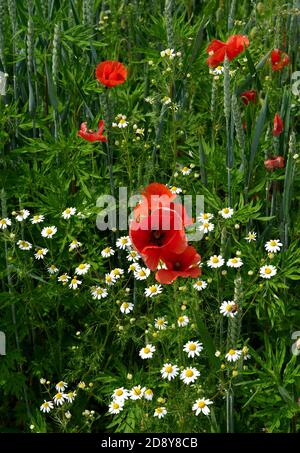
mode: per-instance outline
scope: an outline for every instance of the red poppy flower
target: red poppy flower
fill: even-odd
[[[177,195],[171,192],[169,188],[162,184],[153,182],[146,187],[142,193],[143,198],[141,202],[135,207],[134,212],[134,218],[138,221],[142,218],[150,215],[152,211],[163,207],[176,211],[179,216],[183,219],[183,224],[186,226],[193,224],[193,219],[188,216],[185,209],[182,204],[173,202]]]
[[[157,271],[155,276],[157,281],[163,284],[170,284],[179,277],[191,277],[196,278],[201,274],[201,270],[199,264],[201,258],[197,251],[192,246],[188,246],[183,253],[179,254],[169,253],[165,255],[165,262],[167,266],[167,269],[161,269]]]
[[[132,221],[130,225],[130,236],[133,244],[136,249],[142,256],[145,263],[151,270],[155,270],[157,267],[160,259],[164,260],[164,257],[171,251],[176,254],[184,251],[187,246],[187,241],[184,230],[182,218],[173,210],[167,208],[161,207],[146,217],[141,219],[140,222]]]
[[[279,114],[277,113],[276,112],[274,119],[274,125],[273,130],[272,132],[273,136],[278,136],[282,133],[284,128],[283,127],[283,122]]]
[[[277,168],[284,168],[285,166],[285,160],[283,156],[276,156],[278,157],[273,157],[264,161],[264,165],[265,167],[268,171],[272,171]]]
[[[106,137],[101,134],[103,134],[104,126],[104,121],[100,120],[98,124],[98,129],[97,131],[89,130],[87,128],[87,123],[85,122],[81,124],[80,129],[77,133],[77,135],[90,142],[99,141],[103,142],[107,142],[107,138]]]
[[[230,61],[242,52],[243,52],[245,46],[248,47],[249,45],[249,40],[247,36],[239,35],[231,35],[225,43],[219,40],[213,40],[209,45],[206,50],[209,55],[206,62],[210,67],[214,67],[218,66],[222,62],[223,62],[226,54],[229,61]]]
[[[257,101],[257,94],[256,90],[252,89],[244,92],[240,95],[242,102],[246,105],[250,102],[256,103]]]
[[[107,87],[110,88],[125,82],[127,75],[127,70],[125,66],[121,63],[117,61],[104,61],[97,65],[96,70],[96,77],[98,81]]]
[[[281,70],[284,66],[288,65],[290,60],[288,55],[280,50],[281,49],[274,49],[271,54],[271,58],[272,68],[273,71],[277,71]]]

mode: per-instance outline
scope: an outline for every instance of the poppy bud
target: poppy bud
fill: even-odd
[[[274,125],[273,130],[272,132],[273,136],[278,136],[282,133],[284,128],[283,127],[283,122],[279,114],[277,113],[276,112],[274,119]]]

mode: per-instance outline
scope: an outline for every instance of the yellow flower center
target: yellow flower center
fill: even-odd
[[[199,401],[201,402],[198,402],[198,406],[201,410],[202,409],[207,405],[202,401]]]
[[[169,365],[165,367],[165,371],[168,373],[172,373],[173,369],[174,368],[170,365]]]
[[[122,305],[124,309],[127,309],[129,306],[129,304],[125,302],[122,304]]]
[[[187,172],[188,171],[188,167],[183,167],[182,171]]]
[[[77,284],[77,279],[75,276],[71,281],[72,284]]]
[[[151,352],[149,347],[145,347],[143,350],[144,354],[149,354]]]
[[[224,214],[228,214],[229,212],[229,208],[224,208],[223,211]]]
[[[238,259],[237,258],[233,258],[232,257],[231,262],[234,264],[238,263]]]
[[[209,223],[208,222],[204,222],[203,224],[204,228],[208,228],[209,227]]]
[[[114,402],[113,405],[113,409],[115,409],[116,410],[120,408],[118,407],[120,407],[118,403]]]
[[[39,255],[43,255],[43,250],[41,249],[37,251],[38,256]]]
[[[193,343],[189,345],[189,350],[191,351],[195,351],[196,349],[196,345],[197,344]]]
[[[185,373],[186,377],[191,377],[195,374],[194,373],[191,369],[187,369]]]
[[[135,388],[134,391],[135,395],[140,395],[141,393],[141,389],[139,388]]]
[[[121,124],[125,124],[126,122],[126,120],[122,118],[122,119],[119,120],[120,125]]]
[[[62,392],[61,394],[60,392],[56,394],[55,397],[57,400],[62,399],[63,395],[62,397]]]
[[[214,263],[218,263],[219,262],[219,258],[216,256],[214,257],[210,260]]]
[[[159,407],[155,409],[155,412],[159,414],[163,413],[163,409],[160,407]]]
[[[2,225],[6,225],[6,223],[7,223],[5,219],[1,219],[0,222]]]
[[[104,250],[105,253],[109,253],[110,252],[110,248],[108,247],[107,246]]]
[[[124,245],[127,244],[128,240],[126,239],[121,239],[121,243]]]
[[[236,351],[234,349],[230,349],[228,353],[230,355],[234,355]]]
[[[227,304],[225,308],[227,309],[225,310],[229,312],[230,311],[232,311],[232,305],[228,304]]]
[[[202,281],[197,281],[196,284],[198,286],[202,286],[203,281],[202,283]]]
[[[177,188],[176,186],[172,186],[170,190],[173,192],[176,192]]]
[[[161,326],[162,325],[164,324],[164,320],[162,319],[158,319],[157,322],[157,324]]]
[[[157,291],[157,289],[155,285],[152,285],[149,289],[151,293],[156,293]]]
[[[184,322],[184,317],[180,316],[178,319],[179,324],[180,323]]]
[[[118,389],[118,391],[117,389],[115,393],[116,395],[117,396],[122,396],[123,394],[124,393],[122,389]]]
[[[272,271],[268,266],[266,269],[265,267],[265,272],[266,274],[270,274]]]
[[[71,211],[70,208],[67,208],[65,211],[66,214],[70,214]]]
[[[47,228],[46,230],[46,234],[49,235],[53,233],[53,232],[52,228]]]
[[[139,276],[143,277],[147,275],[146,274],[144,270],[140,270],[139,272]]]
[[[277,245],[277,241],[273,240],[271,240],[270,243],[271,246],[273,247]]]
[[[145,394],[150,395],[154,394],[153,393],[151,389],[147,389],[145,392]]]

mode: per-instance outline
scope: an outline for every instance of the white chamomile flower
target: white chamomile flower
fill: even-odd
[[[171,60],[175,58],[176,56],[176,51],[175,53],[174,49],[168,48],[160,52],[161,57],[163,58],[167,57]]]
[[[202,223],[209,221],[214,217],[213,214],[209,213],[203,213],[205,212],[201,213],[200,214],[197,218],[198,221]]]
[[[107,289],[99,286],[96,286],[91,288],[91,294],[94,300],[95,299],[100,300],[100,299],[105,298],[107,297],[108,293]]]
[[[26,219],[30,214],[31,213],[27,210],[25,209],[21,209],[23,210],[18,211],[16,216],[16,220],[20,222]]]
[[[40,223],[44,221],[44,215],[34,215],[30,220],[32,224],[36,224]]]
[[[67,420],[68,418],[68,420],[71,419],[72,415],[70,412],[71,411],[66,411],[64,414]]]
[[[125,401],[129,396],[129,391],[123,387],[120,387],[115,389],[112,395],[112,399],[115,401]]]
[[[260,276],[265,279],[269,279],[275,275],[277,274],[277,270],[275,266],[271,265],[266,265],[261,267],[259,273],[260,271]]]
[[[168,96],[164,96],[161,101],[164,105],[170,105],[172,103],[172,99]]]
[[[74,239],[69,245],[69,251],[77,250],[80,246],[81,248],[82,243],[76,239]]]
[[[0,229],[4,230],[9,226],[11,225],[11,220],[8,218],[4,218],[0,219]]]
[[[223,218],[227,219],[232,217],[232,216],[234,212],[235,211],[231,208],[229,207],[225,207],[227,208],[224,208],[219,212]]]
[[[106,258],[114,255],[115,253],[115,252],[111,247],[107,247],[105,248],[101,251],[101,253],[102,257]]]
[[[36,259],[41,260],[39,259],[44,259],[44,258],[48,252],[48,249],[46,248],[40,248],[42,249],[38,249],[37,251],[34,255]]]
[[[112,277],[116,279],[118,279],[124,274],[124,270],[120,268],[116,268],[111,271],[111,273]]]
[[[66,400],[70,403],[74,403],[73,402],[76,396],[76,391],[71,391],[65,394],[65,396]]]
[[[65,273],[58,277],[58,281],[64,283],[62,284],[66,284],[71,277],[69,276]]]
[[[180,375],[180,379],[186,384],[189,384],[195,382],[200,375],[200,373],[196,368],[192,367],[188,367],[183,370]]]
[[[226,264],[228,267],[235,268],[239,268],[243,265],[243,261],[239,257],[229,258]]]
[[[156,329],[161,330],[165,330],[167,327],[168,321],[166,321],[164,317],[159,317],[161,318],[156,318],[155,320],[155,324],[154,324]]]
[[[199,356],[201,351],[203,350],[203,344],[197,341],[189,341],[184,345],[183,350],[183,351],[187,352],[188,356],[189,357],[194,358],[195,356]]]
[[[115,284],[117,280],[115,276],[114,277],[111,273],[107,273],[106,275],[105,273],[105,281],[106,285],[111,286]]]
[[[80,389],[84,389],[86,386],[85,382],[84,381],[80,381],[78,385],[78,386]]]
[[[199,399],[198,398],[192,407],[192,410],[195,411],[195,415],[197,416],[201,413],[203,413],[206,417],[210,412],[210,410],[208,406],[209,405],[214,403],[208,399],[202,398]]]
[[[109,404],[109,413],[114,415],[118,414],[123,410],[124,406],[124,401],[120,400],[116,401],[116,399]]]
[[[203,280],[198,280],[193,284],[193,288],[194,288],[199,291],[201,291],[207,287],[207,282]]]
[[[218,268],[222,266],[223,266],[224,262],[225,262],[222,256],[220,255],[213,255],[215,256],[211,256],[207,262],[208,267],[213,268]]]
[[[150,269],[144,267],[142,267],[137,270],[137,271],[134,272],[134,277],[138,280],[146,280],[150,274]]]
[[[236,362],[241,356],[242,352],[239,350],[234,349],[230,349],[226,355],[225,356],[226,359],[230,362]]]
[[[140,269],[140,265],[137,263],[131,263],[128,268],[128,272],[135,272],[139,270]]]
[[[249,232],[247,236],[245,238],[247,241],[249,243],[253,241],[256,241],[257,235],[257,233],[253,231],[254,232]]]
[[[283,245],[280,241],[280,240],[276,239],[278,240],[268,240],[270,241],[266,242],[265,247],[266,250],[271,253],[275,253],[279,251],[280,251],[280,249]]]
[[[215,68],[209,70],[210,74],[217,75],[221,75],[224,71],[224,67],[222,66],[218,66]]]
[[[199,231],[201,231],[205,233],[207,233],[213,231],[215,226],[214,224],[207,221],[205,221],[199,225]]]
[[[129,236],[123,236],[119,238],[116,243],[116,247],[120,249],[125,250],[126,248],[130,248],[132,244]]]
[[[45,227],[43,228],[41,233],[43,237],[48,238],[52,238],[55,233],[57,232],[57,228],[54,226],[50,226],[52,227]]]
[[[64,392],[64,391],[68,386],[68,384],[67,383],[63,381],[59,381],[55,386],[55,389],[59,392]]]
[[[160,419],[164,417],[167,413],[167,409],[166,408],[161,406],[162,407],[157,407],[154,412],[154,417],[158,417]]]
[[[185,316],[179,316],[177,320],[177,323],[179,327],[184,327],[188,325],[189,324],[189,320],[188,316],[184,315]]]
[[[192,171],[191,168],[190,168],[186,166],[185,165],[182,169],[181,167],[181,172],[183,176],[189,175],[191,172]]]
[[[134,308],[134,304],[132,303],[127,302],[123,302],[120,307],[120,311],[125,314],[129,314]]]
[[[154,394],[152,390],[152,389],[149,388],[145,390],[144,394],[144,398],[149,401],[151,401],[153,398]]]
[[[171,186],[169,187],[171,192],[173,193],[171,194],[180,194],[182,191],[182,189],[178,187],[174,186]]]
[[[128,125],[128,123],[126,115],[120,114],[118,114],[115,118],[117,122],[117,123],[115,122],[111,125],[114,127],[122,128],[126,128]]]
[[[179,373],[179,369],[177,365],[173,365],[169,363],[165,363],[162,368],[160,372],[161,372],[162,378],[167,379],[170,381],[176,377]]]
[[[51,265],[47,268],[48,273],[52,275],[58,272],[60,270],[53,264]]]
[[[91,266],[89,265],[91,264],[85,263],[81,263],[75,270],[75,274],[80,275],[85,275],[89,270]]]
[[[76,212],[76,208],[72,207],[68,208],[67,208],[63,211],[62,216],[65,220],[70,219],[71,216],[75,215]]]
[[[135,400],[141,399],[143,396],[146,389],[145,387],[141,387],[141,385],[137,385],[139,386],[134,386],[130,391],[130,399]]]
[[[155,284],[145,289],[145,293],[144,291],[146,297],[152,297],[157,295],[161,293],[162,291],[162,286],[157,284]]]
[[[135,262],[139,260],[140,259],[140,255],[135,250],[131,250],[126,257],[129,262]]]
[[[54,402],[57,406],[61,405],[62,406],[66,400],[66,395],[61,392],[58,392],[53,398]]]
[[[53,401],[48,401],[44,400],[44,402],[40,407],[40,411],[44,412],[45,413],[49,413],[51,409],[55,408],[54,407],[53,403],[51,402]]]
[[[225,317],[229,317],[233,318],[237,313],[238,312],[237,305],[234,301],[223,301],[220,307],[220,313],[224,315]]]
[[[74,276],[71,280],[69,286],[70,289],[76,290],[79,286],[80,285],[82,284],[82,281],[78,280],[77,277],[78,276]]]
[[[249,353],[249,348],[246,346],[244,346],[241,351],[243,356],[243,360],[247,360],[251,358],[251,355]]]
[[[155,346],[151,345],[152,344],[147,344],[146,346],[139,351],[139,356],[143,359],[148,359],[153,357],[153,354],[156,350]]]
[[[27,241],[23,240],[19,240],[17,243],[17,244],[21,250],[30,250],[32,248],[32,244]]]

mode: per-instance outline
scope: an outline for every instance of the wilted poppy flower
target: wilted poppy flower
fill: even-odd
[[[191,277],[195,278],[199,276],[201,272],[199,264],[201,258],[193,246],[188,246],[183,253],[179,254],[175,254],[171,252],[165,255],[165,262],[167,266],[167,269],[161,269],[157,271],[155,276],[157,281],[163,284],[170,284],[179,277]]]
[[[229,61],[230,61],[242,52],[243,52],[245,46],[248,47],[249,45],[249,40],[247,36],[239,35],[231,35],[225,43],[219,40],[213,40],[209,45],[205,51],[210,55],[205,62],[211,67],[215,67],[224,61],[225,55]]]
[[[104,61],[97,65],[96,70],[96,77],[98,81],[107,87],[110,88],[125,82],[127,75],[127,70],[125,66],[121,63],[117,61]]]
[[[273,130],[272,132],[273,136],[279,136],[283,131],[283,122],[279,114],[277,112],[274,117],[274,123]]]
[[[257,99],[257,94],[256,90],[252,89],[247,91],[246,91],[242,93],[241,94],[240,96],[243,103],[246,105],[250,102],[256,103]]]
[[[285,160],[283,156],[276,156],[278,157],[273,157],[264,161],[264,165],[265,167],[268,171],[272,171],[277,168],[284,168],[285,166]]]
[[[283,52],[279,49],[274,49],[271,54],[271,58],[272,68],[273,71],[278,71],[282,69],[285,66],[289,64],[289,56],[285,53]]]
[[[106,137],[101,134],[103,134],[104,126],[104,121],[100,120],[98,124],[98,129],[97,131],[89,130],[87,128],[87,123],[85,122],[81,124],[80,129],[77,133],[77,135],[90,142],[99,141],[104,142],[108,141]]]
[[[140,222],[134,221],[131,222],[129,230],[132,244],[141,255],[145,263],[151,270],[155,270],[157,267],[160,259],[164,260],[164,257],[171,251],[176,254],[184,251],[187,246],[187,241],[184,230],[182,218],[173,210],[162,207],[150,213],[151,215],[141,219]]]

